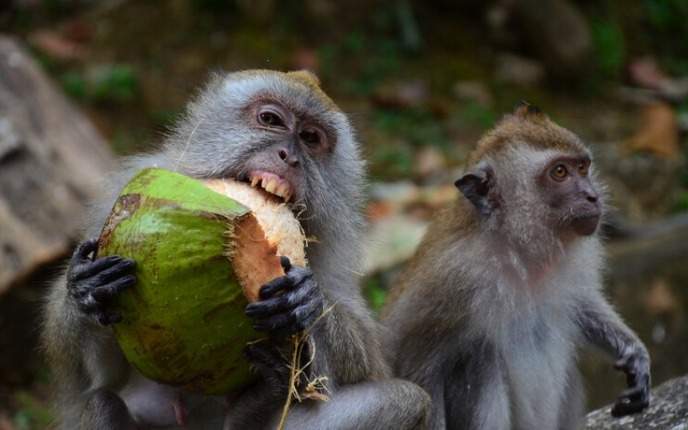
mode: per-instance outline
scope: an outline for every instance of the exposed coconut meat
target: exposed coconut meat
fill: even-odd
[[[288,256],[294,265],[303,266],[307,264],[304,247],[305,238],[300,224],[286,204],[276,202],[272,196],[244,183],[226,179],[213,179],[204,181],[205,185],[211,189],[235,200],[250,209],[257,222],[256,226],[248,218],[244,223],[237,237],[238,248],[233,256],[236,275],[240,278],[245,293],[249,301],[256,300],[260,286],[278,276],[284,275],[277,256]]]

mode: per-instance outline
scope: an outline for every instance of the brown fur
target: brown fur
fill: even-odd
[[[473,165],[488,156],[493,155],[503,150],[506,146],[525,142],[539,149],[552,149],[564,152],[586,152],[585,146],[575,134],[551,121],[549,117],[532,106],[519,106],[513,114],[507,115],[491,130],[484,135],[477,144],[477,148],[470,154],[468,164]]]

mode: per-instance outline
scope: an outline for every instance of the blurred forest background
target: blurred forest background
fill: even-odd
[[[580,134],[593,148],[604,177],[609,184],[614,210],[607,227],[610,268],[606,287],[611,300],[647,344],[652,355],[654,384],[688,372],[688,168],[688,2],[684,0],[533,0],[461,1],[209,0],[5,0],[0,3],[0,32],[19,39],[57,88],[85,113],[116,154],[125,155],[150,149],[182,111],[187,100],[212,71],[252,68],[310,69],[319,75],[325,89],[351,117],[365,146],[370,175],[368,214],[371,222],[364,292],[376,310],[384,302],[386,288],[414,249],[433,210],[457,196],[452,184],[465,158],[481,134],[522,98],[537,105],[562,125]],[[0,287],[0,430],[44,429],[52,417],[46,403],[49,373],[36,347],[37,314],[46,283],[69,251],[65,246],[60,255]],[[598,355],[584,354],[590,409],[611,402],[623,387],[623,377]],[[73,171],[74,180],[80,181],[80,171]]]

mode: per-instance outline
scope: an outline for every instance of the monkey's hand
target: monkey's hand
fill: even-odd
[[[109,304],[115,296],[125,289],[135,284],[136,278],[133,273],[135,266],[135,261],[116,256],[111,256],[100,258],[96,258],[95,254],[97,250],[97,239],[90,239],[80,244],[76,249],[70,261],[67,271],[67,287],[69,295],[75,302],[79,310],[94,319],[102,325],[109,325],[121,321],[121,314],[108,308]]]
[[[642,347],[634,346],[628,348],[621,358],[615,363],[614,367],[618,370],[623,371],[626,375],[628,389],[624,390],[615,403],[610,413],[615,417],[619,417],[639,412],[648,407],[650,396],[650,362],[648,352]]]
[[[253,319],[255,330],[266,331],[272,336],[283,337],[300,332],[311,326],[322,313],[324,305],[324,298],[311,270],[303,267],[293,267],[287,257],[281,256],[280,262],[285,272],[284,276],[276,278],[261,287],[259,294],[259,301],[250,304],[245,308],[246,315]]]
[[[287,393],[290,376],[290,370],[289,359],[275,343],[265,341],[248,344],[243,353],[253,368],[263,379],[270,388],[271,393],[278,397],[283,397]]]

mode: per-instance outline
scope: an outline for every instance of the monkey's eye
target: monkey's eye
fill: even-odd
[[[589,163],[584,161],[580,161],[577,166],[579,174],[582,176],[587,176],[589,171]]]
[[[568,171],[566,167],[562,164],[557,164],[559,165],[554,166],[550,172],[550,175],[554,180],[559,181],[563,181],[568,175]]]
[[[275,112],[266,110],[259,113],[258,116],[258,122],[262,125],[268,127],[285,127],[285,124],[282,118]]]
[[[326,145],[326,138],[324,132],[314,127],[303,128],[299,133],[299,137],[302,142],[308,147],[313,149],[317,149],[321,147]]]
[[[299,136],[301,140],[310,145],[317,145],[320,141],[320,137],[318,133],[314,131],[310,130],[304,130],[300,132]]]

